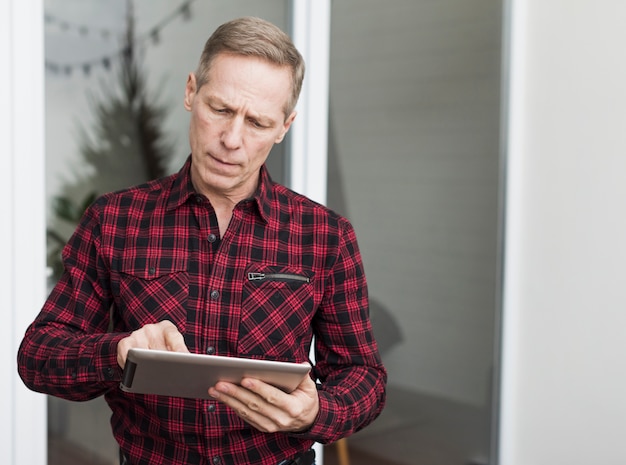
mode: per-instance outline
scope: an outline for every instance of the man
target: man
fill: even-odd
[[[113,412],[111,422],[125,462],[133,465],[178,464],[311,464],[313,460],[310,449],[315,440],[326,444],[359,430],[376,418],[384,405],[386,377],[369,322],[366,282],[354,232],[348,221],[322,206],[271,181],[264,164],[274,143],[281,142],[296,117],[294,110],[304,74],[304,62],[287,35],[274,26],[257,18],[240,18],[220,26],[206,43],[197,71],[188,76],[183,104],[191,114],[189,135],[192,154],[178,174],[99,198],[87,211],[63,252],[65,272],[24,337],[18,356],[20,375],[29,388],[75,401],[104,395]],[[224,382],[208,387],[211,401],[124,393],[118,387],[128,351],[134,347],[306,363],[314,335],[316,366],[295,391],[289,394],[255,379],[244,379],[240,385]],[[266,279],[247,279],[253,273]]]

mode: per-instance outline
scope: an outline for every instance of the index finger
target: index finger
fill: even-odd
[[[189,352],[184,340],[184,336],[180,333],[178,329],[174,324],[169,321],[164,321],[159,324],[164,324],[165,328],[163,330],[163,339],[165,346],[168,351],[181,352]]]

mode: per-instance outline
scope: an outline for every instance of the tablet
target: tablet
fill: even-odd
[[[311,365],[285,362],[176,352],[131,348],[128,353],[120,388],[125,392],[200,399],[209,399],[208,389],[219,381],[226,381],[239,384],[244,377],[256,378],[290,393],[296,388],[311,369]]]

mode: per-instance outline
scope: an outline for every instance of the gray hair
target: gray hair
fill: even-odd
[[[207,82],[209,69],[214,58],[221,53],[226,53],[260,58],[279,66],[287,66],[291,68],[292,82],[291,95],[284,109],[286,118],[291,114],[297,103],[301,89],[305,71],[305,62],[288,35],[272,23],[256,17],[242,17],[225,23],[218,27],[207,41],[204,47],[196,73],[197,85],[198,89]]]

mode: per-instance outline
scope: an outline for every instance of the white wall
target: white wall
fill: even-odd
[[[622,0],[512,0],[509,133],[504,304],[504,337],[500,461],[501,465],[588,464],[617,465],[626,463],[626,229],[626,27],[626,3]]]
[[[0,148],[3,178],[0,184],[0,216],[2,223],[0,230],[0,255],[2,259],[0,270],[0,294],[2,298],[2,323],[0,327],[0,373],[3,377],[0,392],[0,440],[1,462],[13,465],[43,465],[46,460],[46,420],[45,397],[27,390],[17,375],[16,356],[18,346],[26,327],[42,304],[45,290],[45,259],[43,123],[43,54],[42,27],[43,11],[41,1],[7,0],[0,2]]]

